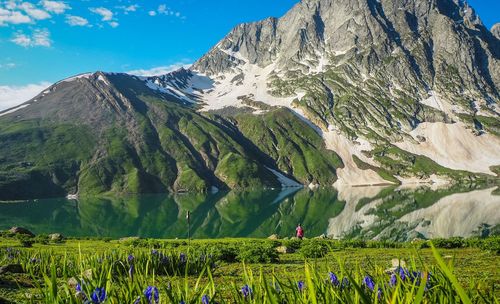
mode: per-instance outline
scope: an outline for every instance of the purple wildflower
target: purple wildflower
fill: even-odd
[[[181,263],[185,263],[186,261],[186,255],[183,253],[181,253],[180,256],[180,261]]]
[[[244,298],[248,298],[247,297],[252,295],[252,290],[248,285],[244,285],[241,289],[242,295],[243,293]]]
[[[305,283],[302,281],[298,281],[297,284],[298,289],[301,293],[303,291],[305,287]]]
[[[104,302],[106,298],[106,292],[104,288],[96,288],[94,292],[92,293],[91,297],[92,303],[96,304],[103,303],[105,303]]]
[[[342,279],[341,288],[341,289],[348,288],[350,283],[349,284],[349,280],[345,277]]]
[[[132,280],[133,279],[134,271],[135,273],[135,268],[133,264],[132,264],[129,269],[128,274],[129,272],[129,276]]]
[[[128,262],[131,263],[134,261],[134,256],[131,254],[129,254],[128,258]]]
[[[340,283],[337,277],[333,272],[329,272],[329,279],[332,285],[337,286],[339,286]]]
[[[370,276],[365,276],[365,278],[363,280],[363,285],[364,285],[369,289],[373,291],[375,287],[375,282],[373,280]]]
[[[204,304],[208,304],[210,303],[210,299],[208,295],[203,295],[202,300],[201,298],[201,303]]]
[[[159,292],[157,287],[153,286],[148,286],[144,292],[144,295],[148,301],[149,304],[158,303],[159,303]]]
[[[402,281],[405,281],[407,276],[408,271],[401,267],[398,267],[398,272],[400,277]]]
[[[395,286],[397,283],[397,278],[396,274],[392,274],[390,280],[389,284],[391,285],[389,286]]]

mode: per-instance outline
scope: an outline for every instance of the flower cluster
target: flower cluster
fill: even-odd
[[[241,292],[243,296],[245,299],[250,298],[251,298],[252,294],[252,287],[251,289],[247,283],[246,285],[245,285],[241,288]]]

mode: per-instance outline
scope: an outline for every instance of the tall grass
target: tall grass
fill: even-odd
[[[437,250],[431,245],[436,265],[426,265],[413,259],[408,267],[399,267],[389,270],[378,267],[370,268],[370,272],[360,266],[348,267],[344,261],[338,260],[325,262],[327,267],[339,269],[336,273],[320,270],[315,259],[305,259],[303,271],[296,279],[282,279],[275,274],[266,274],[261,270],[255,273],[244,263],[240,264],[244,285],[229,281],[215,284],[212,273],[217,270],[215,258],[208,252],[193,250],[183,253],[174,249],[150,250],[133,249],[111,250],[104,253],[91,255],[79,253],[56,255],[50,250],[33,252],[12,250],[4,251],[0,257],[14,263],[19,263],[31,277],[36,287],[35,292],[26,298],[26,302],[33,303],[171,303],[340,303],[499,303],[493,293],[486,293],[480,283],[471,282],[470,286],[461,286],[451,264],[444,261]]]

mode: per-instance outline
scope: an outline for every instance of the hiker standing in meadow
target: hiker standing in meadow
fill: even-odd
[[[296,237],[302,240],[304,236],[304,231],[301,225],[302,224],[298,224],[297,228],[296,229]]]

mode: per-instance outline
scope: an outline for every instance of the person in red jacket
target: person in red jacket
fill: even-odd
[[[302,239],[304,236],[304,230],[300,224],[299,223],[296,229],[296,237],[300,239]]]

